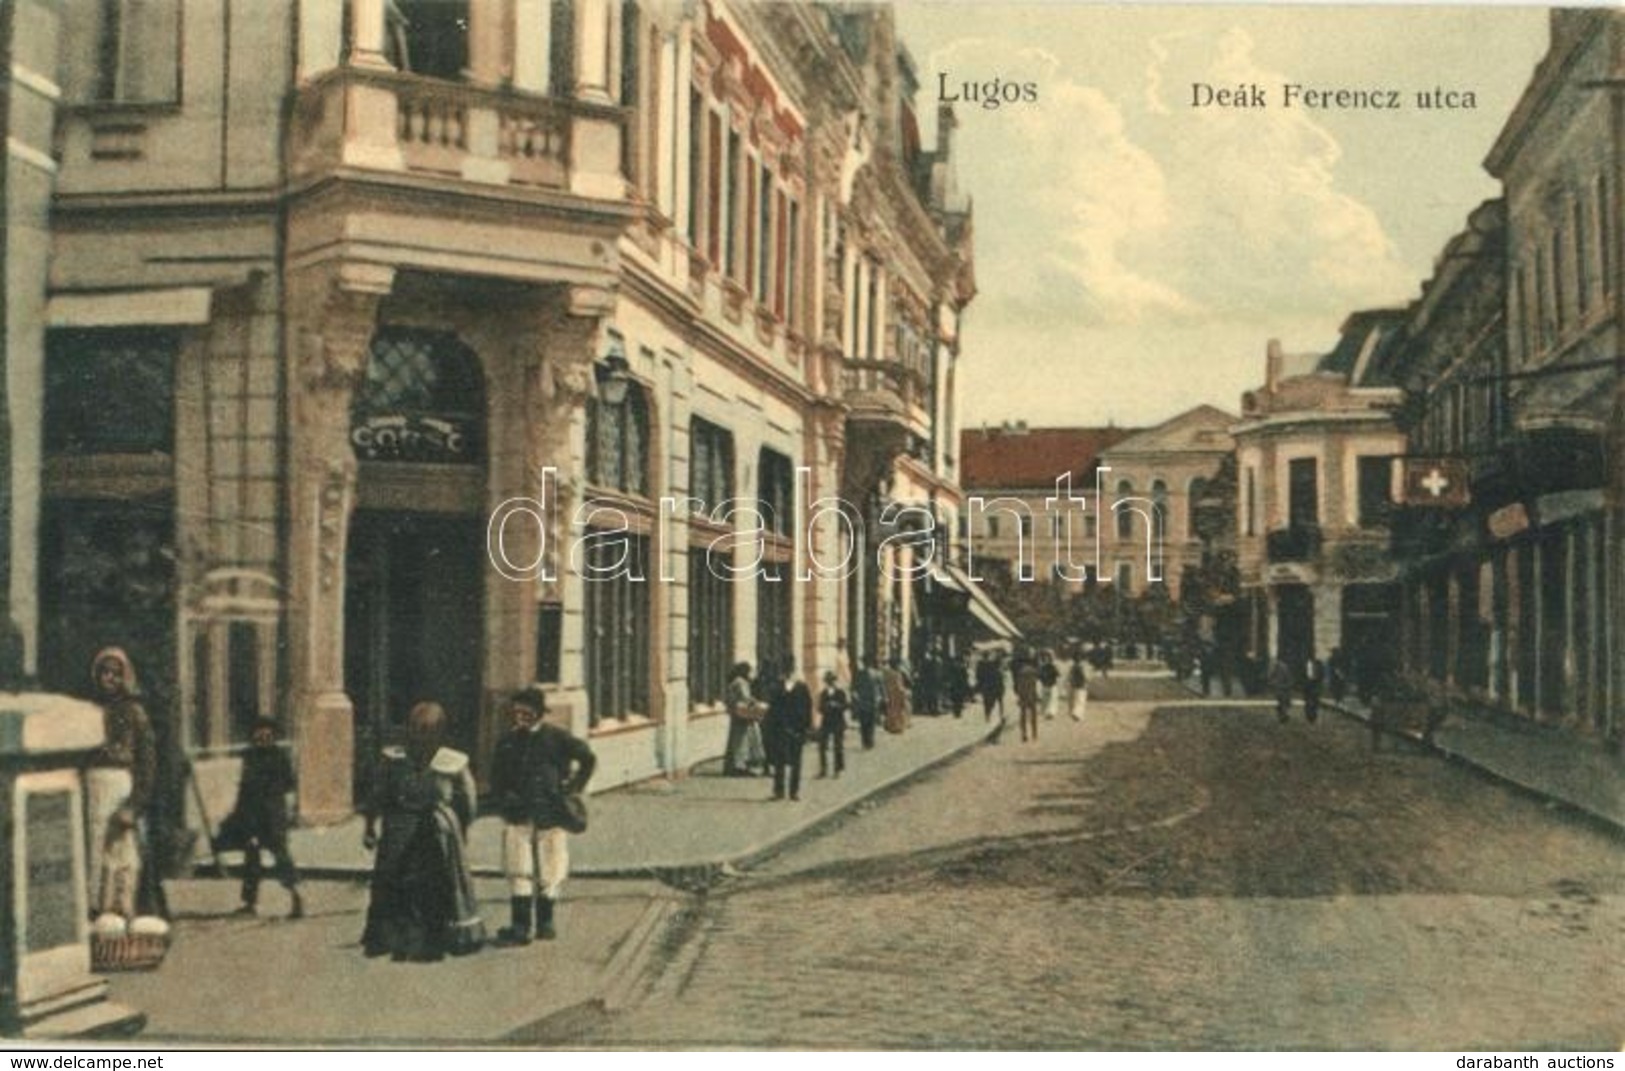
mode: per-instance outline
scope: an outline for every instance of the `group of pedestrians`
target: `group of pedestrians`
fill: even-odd
[[[1278,721],[1284,725],[1288,720],[1295,692],[1301,691],[1306,721],[1312,724],[1318,720],[1323,693],[1327,679],[1327,666],[1318,656],[1311,654],[1299,672],[1294,672],[1285,659],[1279,657],[1272,663],[1269,675],[1270,688],[1275,698]]]
[[[985,720],[991,721],[996,709],[1001,723],[1005,720],[1004,697],[1010,689],[1015,692],[1022,742],[1037,741],[1040,716],[1046,720],[1053,719],[1064,696],[1068,716],[1075,722],[1082,722],[1086,709],[1088,676],[1083,655],[1074,652],[1063,668],[1053,651],[1046,649],[1036,653],[1025,647],[1016,649],[1006,666],[1000,653],[993,650],[985,651],[978,661],[975,673],[976,691],[982,702]]]
[[[825,671],[816,698],[807,684],[796,676],[793,659],[765,665],[754,679],[749,662],[734,665],[724,694],[729,727],[724,757],[724,775],[732,777],[770,776],[774,782],[771,799],[796,801],[800,798],[803,756],[808,743],[816,743],[819,763],[818,778],[839,777],[846,771],[846,735],[852,721],[856,721],[862,750],[875,747],[877,727],[898,735],[908,730],[912,683],[902,662],[894,658],[883,670],[871,655],[851,680],[850,689],[836,670]]]
[[[408,716],[405,746],[384,750],[364,813],[363,847],[376,853],[362,944],[365,955],[423,962],[470,953],[485,945],[488,935],[475,898],[466,849],[467,832],[475,813],[475,787],[467,754],[444,744],[448,717],[439,703],[422,702]],[[531,687],[515,693],[506,704],[511,728],[496,745],[490,787],[494,806],[503,823],[503,866],[510,893],[510,923],[494,936],[497,946],[520,946],[557,936],[555,909],[569,867],[568,834],[586,828],[580,797],[597,764],[590,747],[563,728],[545,722],[546,698],[541,688]]]

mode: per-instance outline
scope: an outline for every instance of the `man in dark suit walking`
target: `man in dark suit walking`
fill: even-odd
[[[763,726],[766,748],[774,782],[773,800],[785,799],[786,787],[791,801],[799,799],[803,749],[812,726],[812,699],[806,684],[795,678],[793,660],[786,659],[780,668],[780,675],[770,692],[769,707]]]

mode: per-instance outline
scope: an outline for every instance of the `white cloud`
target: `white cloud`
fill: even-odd
[[[1128,138],[1120,108],[1102,91],[1067,77],[1054,57],[1038,49],[1020,49],[983,39],[966,39],[931,56],[932,69],[947,72],[950,86],[1002,77],[1037,82],[1040,101],[990,110],[960,105],[962,150],[957,154],[978,200],[978,274],[985,279],[984,294],[1047,314],[1075,310],[1085,322],[1136,321],[1152,315],[1192,314],[1198,305],[1132,261],[1128,251],[1168,226],[1167,182],[1156,160]]]
[[[1234,29],[1218,35],[1176,34],[1143,39],[1150,57],[1140,95],[1126,89],[1115,95],[1083,81],[1046,51],[985,39],[961,39],[932,55],[929,70],[946,72],[949,86],[1000,77],[1038,83],[1039,102],[988,110],[961,103],[961,184],[976,196],[980,304],[1028,317],[1070,317],[1081,327],[1287,315],[1336,316],[1363,305],[1404,300],[1417,285],[1373,210],[1337,185],[1341,147],[1333,135],[1304,111],[1190,109],[1188,83],[1280,85],[1281,76],[1259,64],[1250,35]]]

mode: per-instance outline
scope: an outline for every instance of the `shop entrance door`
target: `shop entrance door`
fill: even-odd
[[[357,787],[365,786],[380,748],[402,742],[407,712],[418,701],[438,701],[448,713],[448,745],[473,754],[480,716],[483,639],[483,532],[477,518],[364,510],[356,513],[349,542],[346,601],[346,689],[355,705]]]

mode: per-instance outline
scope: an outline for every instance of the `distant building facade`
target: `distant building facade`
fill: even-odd
[[[1079,591],[1085,582],[1080,569],[1057,573],[1056,561],[1093,565],[1096,545],[1115,547],[1115,529],[1101,517],[1096,491],[1097,472],[1106,450],[1134,434],[1134,428],[1030,428],[1022,421],[996,427],[963,431],[960,438],[961,476],[967,503],[961,535],[970,555],[968,565],[976,575],[985,577],[990,569],[1005,572],[1012,581],[1047,583],[1060,581]]]
[[[1156,584],[1164,584],[1171,599],[1179,601],[1186,568],[1201,564],[1204,547],[1199,523],[1201,503],[1224,458],[1235,449],[1229,430],[1237,416],[1204,404],[1152,427],[1135,433],[1107,448],[1100,460],[1105,493],[1106,538],[1103,543],[1102,574],[1126,595],[1139,596]]]
[[[1406,450],[1397,419],[1403,393],[1384,378],[1383,348],[1393,343],[1401,314],[1380,310],[1353,314],[1344,324],[1337,348],[1323,356],[1288,356],[1274,340],[1268,346],[1264,385],[1243,395],[1240,421],[1231,427],[1237,458],[1236,551],[1247,624],[1246,655],[1256,673],[1278,656],[1296,670],[1313,654],[1325,659],[1338,646],[1371,672],[1381,672],[1397,654],[1392,632],[1398,626],[1398,574],[1390,554],[1390,512],[1396,480],[1394,459]]]

